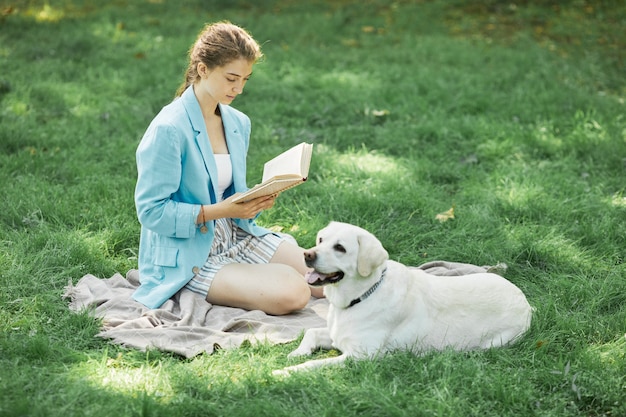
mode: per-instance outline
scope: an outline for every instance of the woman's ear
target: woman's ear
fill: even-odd
[[[197,65],[196,70],[199,76],[202,78],[206,77],[208,74],[208,69],[206,65],[202,62],[199,62]]]

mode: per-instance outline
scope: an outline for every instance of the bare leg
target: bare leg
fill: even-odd
[[[283,264],[270,263],[268,264],[232,264],[224,266],[216,275],[211,285],[206,299],[209,303],[227,306],[243,308],[249,310],[260,310],[273,315],[284,315],[304,308],[310,299],[311,293],[301,274],[291,267]]]
[[[270,262],[283,264],[291,266],[303,276],[311,269],[304,263],[304,249],[301,248],[288,242],[282,242]],[[310,287],[310,291],[312,296],[319,298],[323,297],[323,287]]]

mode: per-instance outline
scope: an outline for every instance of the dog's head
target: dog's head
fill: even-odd
[[[340,282],[345,277],[368,277],[388,259],[388,253],[376,237],[362,228],[349,224],[337,222],[331,222],[328,226],[318,232],[316,246],[305,251],[304,255],[307,266],[315,270],[307,275],[307,280],[310,285],[319,286]]]

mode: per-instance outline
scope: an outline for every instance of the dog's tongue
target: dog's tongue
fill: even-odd
[[[308,283],[312,284],[318,281],[323,281],[325,278],[325,276],[316,271],[311,271],[306,273],[305,277]]]

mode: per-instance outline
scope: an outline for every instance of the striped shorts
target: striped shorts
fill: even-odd
[[[210,252],[206,261],[198,273],[186,284],[185,288],[202,295],[206,298],[211,284],[217,273],[223,266],[234,263],[257,264],[264,264],[269,262],[284,239],[275,234],[270,233],[260,237],[253,236],[241,229],[229,218],[216,219],[215,234]]]

